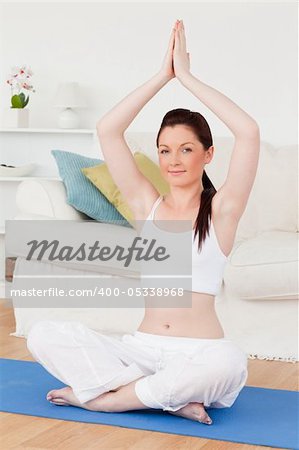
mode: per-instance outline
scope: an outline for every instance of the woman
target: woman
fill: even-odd
[[[188,308],[146,308],[144,317],[135,335],[124,335],[121,340],[99,334],[76,322],[38,322],[28,334],[28,348],[37,360],[51,373],[70,386],[48,392],[47,399],[57,405],[72,405],[95,411],[116,412],[138,409],[155,408],[207,424],[213,423],[204,407],[231,407],[244,385],[248,375],[246,354],[233,342],[226,338],[215,311],[214,302],[222,281],[223,270],[233,244],[238,223],[245,209],[256,173],[259,153],[259,129],[256,122],[226,96],[191,75],[183,22],[176,20],[161,70],[151,79],[130,94],[103,117],[97,125],[98,136],[110,173],[130,206],[136,220],[177,220],[192,220],[194,235],[192,254],[192,306]],[[124,132],[140,110],[164,85],[174,77],[217,115],[234,134],[235,144],[226,181],[217,193],[203,168],[212,160],[214,150],[210,128],[201,114],[184,109],[169,111],[165,116],[158,134],[157,143],[161,173],[169,183],[170,192],[162,198],[154,187],[139,171],[124,138]]]

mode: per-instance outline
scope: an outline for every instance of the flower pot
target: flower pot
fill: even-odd
[[[10,108],[5,110],[3,123],[4,127],[13,128],[28,128],[29,126],[29,109],[23,108]]]

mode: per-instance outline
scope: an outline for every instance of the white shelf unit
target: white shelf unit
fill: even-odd
[[[3,294],[2,287],[4,286],[5,266],[4,244],[5,242],[5,220],[11,220],[17,215],[17,209],[15,201],[16,192],[19,184],[25,180],[34,180],[38,179],[53,180],[60,180],[60,178],[55,160],[51,153],[52,149],[67,151],[84,155],[88,157],[96,158],[100,159],[96,133],[96,129],[70,129],[48,128],[0,128],[0,164],[19,166],[31,163],[36,163],[36,169],[30,176],[16,177],[0,177],[0,295]]]
[[[42,133],[69,134],[91,134],[95,133],[96,129],[70,129],[50,128],[0,128],[0,133]]]
[[[92,157],[99,158],[99,150],[96,129],[70,129],[48,128],[0,128],[0,164],[19,166],[34,163],[36,166],[34,172],[29,176],[34,177],[59,177],[56,163],[54,158],[51,154],[51,150],[62,150],[81,154]],[[1,177],[1,181],[4,181],[4,177]]]

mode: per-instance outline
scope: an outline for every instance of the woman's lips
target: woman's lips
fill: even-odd
[[[173,176],[178,176],[186,172],[187,171],[174,171],[170,172],[172,171],[167,172]]]

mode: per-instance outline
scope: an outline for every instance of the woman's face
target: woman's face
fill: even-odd
[[[203,146],[191,129],[184,125],[176,125],[173,127],[165,127],[160,134],[159,139],[158,154],[161,174],[167,181],[171,185],[183,185],[198,182],[202,175],[205,164],[211,161],[213,154],[213,147],[211,146],[208,151],[205,151]]]

